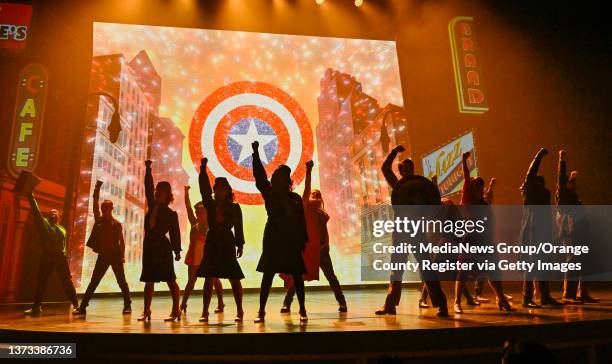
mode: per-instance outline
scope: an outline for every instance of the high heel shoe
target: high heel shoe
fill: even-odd
[[[186,315],[187,308],[187,304],[185,303],[183,304],[181,304],[180,309],[180,311]]]
[[[454,304],[454,312],[458,314],[462,314],[463,312],[463,310],[460,304]]]
[[[498,306],[500,311],[507,311],[509,312],[516,311],[516,309],[512,307],[508,301],[504,299],[498,302]]]
[[[427,300],[423,299],[420,299],[419,302],[419,308],[429,308],[429,303],[428,305]]]
[[[215,308],[214,313],[223,313],[224,311],[225,304],[221,304],[216,307],[218,308]]]
[[[202,312],[202,314],[200,318],[199,317],[199,322],[208,322],[209,317],[209,313],[206,311],[204,312]]]
[[[244,311],[240,310],[241,311],[238,311],[236,316],[234,320],[236,322],[242,322],[243,320],[244,315]]]
[[[179,311],[173,312],[167,317],[164,320],[165,322],[180,321],[181,313],[180,309]]]
[[[265,311],[259,311],[258,314],[257,318],[254,321],[254,323],[261,323],[265,322]]]
[[[300,318],[300,322],[307,322],[308,320],[308,318],[305,310],[300,310],[299,312]]]
[[[137,321],[150,321],[151,319],[151,311],[149,310],[145,310],[137,319]]]

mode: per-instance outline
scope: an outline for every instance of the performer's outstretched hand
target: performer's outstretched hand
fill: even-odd
[[[201,161],[201,166],[205,168],[207,166],[208,160],[207,158],[202,158]]]
[[[190,190],[190,186],[189,185],[185,185],[187,186],[184,186],[184,191],[187,192]]]
[[[464,152],[462,156],[463,160],[467,160],[470,157],[471,153],[472,152],[466,151],[468,152]]]
[[[308,170],[312,170],[312,169],[314,166],[314,162],[311,160],[310,160],[305,163],[307,171]]]
[[[145,160],[145,166],[148,168],[150,168],[152,163],[152,161],[150,160]]]
[[[548,150],[545,148],[541,148],[538,153],[538,154],[542,156],[546,156],[548,154]]]
[[[253,151],[255,153],[259,152],[258,151],[259,146],[259,142],[258,141],[254,141],[251,145],[252,145]]]
[[[175,252],[175,261],[180,261],[181,257],[180,252]]]
[[[103,185],[103,181],[99,180],[97,180],[96,183],[95,188],[99,188]]]
[[[564,161],[565,161],[566,156],[567,154],[565,150],[560,150],[559,153],[559,160]]]
[[[241,246],[237,248],[236,257],[239,258],[243,255],[243,246]]]
[[[491,179],[489,185],[489,189],[493,189],[497,182],[496,178],[494,177],[492,178]]]
[[[392,150],[395,151],[397,153],[402,153],[406,150],[405,149],[402,145],[398,145]]]

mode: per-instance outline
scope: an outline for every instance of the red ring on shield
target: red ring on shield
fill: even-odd
[[[303,181],[305,174],[305,162],[312,159],[314,149],[313,136],[310,121],[301,107],[292,97],[282,90],[270,84],[262,82],[239,81],[220,88],[211,93],[199,106],[192,119],[189,132],[189,148],[191,159],[196,169],[199,170],[200,161],[202,157],[203,143],[213,143],[214,155],[206,155],[208,159],[216,158],[226,171],[236,178],[254,184],[251,170],[237,165],[227,151],[227,141],[223,138],[222,143],[216,144],[217,135],[227,135],[224,129],[232,125],[226,125],[227,120],[234,120],[233,110],[228,111],[219,122],[217,129],[221,126],[222,130],[215,130],[212,135],[206,135],[202,141],[202,131],[212,111],[221,103],[228,98],[245,93],[258,94],[269,97],[282,105],[294,118],[300,133],[302,144],[299,161],[293,170],[291,177],[295,186]],[[281,117],[275,114],[276,118],[260,118],[272,127],[277,135],[279,148],[274,158],[265,166],[269,177],[272,171],[281,164],[285,164],[293,146],[287,127]],[[264,203],[260,193],[256,192],[243,191],[232,185],[236,202],[246,204],[256,205]],[[240,105],[234,109],[239,109],[243,106],[253,106],[252,112],[258,108],[274,114],[272,110],[256,105]],[[209,169],[208,173],[211,178],[228,176],[215,176]],[[264,115],[265,111],[257,111]],[[236,111],[237,115],[242,111]],[[219,145],[225,148],[218,148]]]
[[[245,105],[232,110],[223,117],[215,131],[214,140],[214,145],[216,156],[229,156],[229,152],[227,146],[227,139],[232,126],[243,119],[250,118],[256,118],[265,122],[274,130],[278,143],[278,149],[273,159],[267,163],[264,167],[269,176],[274,170],[273,166],[286,163],[288,158],[290,142],[287,129],[280,118],[276,114],[265,108],[252,105]],[[225,160],[225,168],[231,171],[233,175],[239,178],[250,181],[254,181],[253,173],[251,168],[245,168],[230,157]]]

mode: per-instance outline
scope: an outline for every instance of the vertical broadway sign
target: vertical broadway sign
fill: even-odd
[[[21,72],[18,82],[18,86],[16,96],[16,103],[12,126],[12,130],[10,142],[10,149],[8,155],[8,169],[11,175],[17,177],[22,170],[32,171],[35,167],[38,160],[38,155],[43,123],[44,109],[46,100],[48,81],[48,77],[47,72],[44,67],[38,64],[33,63],[24,67]]]
[[[453,19],[449,24],[449,32],[451,49],[459,110],[460,113],[474,113],[481,114],[489,110],[487,97],[483,82],[482,71],[479,54],[478,44],[475,37],[473,21],[472,17],[459,16]]]

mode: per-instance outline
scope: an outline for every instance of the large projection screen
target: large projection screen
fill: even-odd
[[[246,243],[243,256],[239,261],[245,274],[244,287],[258,287],[262,276],[255,270],[260,255],[266,214],[251,177],[250,140],[260,140],[268,172],[280,164],[288,164],[293,169],[294,191],[301,194],[304,181],[304,161],[314,159],[313,188],[320,188],[331,219],[329,224],[332,261],[341,284],[360,284],[362,224],[368,218],[363,214],[370,205],[384,205],[388,198],[388,189],[378,171],[384,154],[380,141],[383,116],[390,110],[404,123],[402,94],[396,47],[393,41],[367,40],[107,23],[95,22],[94,31],[91,92],[107,92],[118,100],[123,131],[117,143],[111,143],[106,130],[114,112],[113,101],[106,97],[89,96],[87,137],[84,144],[74,232],[83,256],[71,266],[81,271],[80,292],[88,283],[97,256],[83,245],[93,226],[92,195],[96,180],[104,180],[101,198],[114,200],[116,218],[122,222],[126,245],[125,265],[128,282],[132,289],[141,289],[140,272],[144,213],[144,159],[152,158],[155,182],[166,180],[172,183],[175,200],[171,206],[179,213],[184,258],[189,242],[189,227],[184,202],[184,185],[190,185],[191,204],[200,201],[197,179],[199,159],[204,153],[214,176],[228,177],[242,207]],[[110,270],[99,286],[98,292],[120,291]],[[187,281],[187,268],[182,260],[174,263],[180,285]],[[383,127],[392,143],[398,140],[394,134],[398,120]],[[321,273],[321,281],[309,284],[328,284]]]

